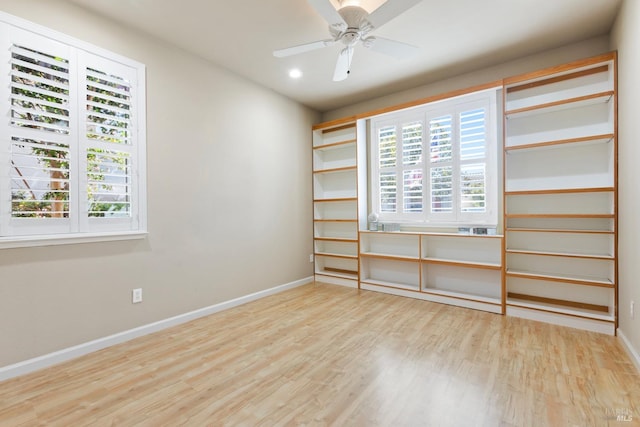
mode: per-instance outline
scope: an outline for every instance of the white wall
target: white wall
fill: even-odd
[[[308,255],[312,252],[311,125],[319,120],[318,113],[168,45],[116,25],[65,2],[46,0],[0,0],[0,10],[35,22],[147,64],[148,204],[149,236],[147,240],[4,250],[0,251],[0,367],[204,307],[312,276]],[[144,303],[132,306],[130,292],[134,287],[143,287]]]
[[[455,76],[445,80],[427,84],[415,88],[329,111],[323,113],[323,121],[329,121],[352,115],[366,113],[378,109],[390,107],[424,98],[495,81],[506,77],[525,73],[539,69],[597,55],[609,51],[609,37],[601,36],[559,48],[479,70],[474,70],[464,74]]]
[[[640,262],[640,185],[637,171],[640,160],[640,121],[638,117],[638,99],[640,99],[640,52],[637,47],[640,36],[640,3],[636,0],[624,0],[613,30],[611,38],[612,48],[618,50],[618,82],[619,178],[619,301],[619,330],[635,352],[636,358],[640,353]],[[630,303],[635,300],[635,319],[630,317]]]

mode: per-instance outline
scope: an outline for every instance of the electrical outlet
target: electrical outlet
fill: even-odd
[[[137,288],[132,290],[132,303],[136,304],[137,303],[141,303],[142,301],[142,290],[141,288]]]
[[[312,263],[314,262],[314,256],[315,255],[311,254],[309,256],[309,262]]]
[[[632,300],[630,303],[630,315],[631,319],[634,319],[635,314],[634,311],[635,302]]]

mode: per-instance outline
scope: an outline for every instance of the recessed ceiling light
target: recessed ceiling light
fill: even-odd
[[[294,79],[297,79],[303,76],[301,70],[297,69],[293,69],[289,71],[289,76]]]

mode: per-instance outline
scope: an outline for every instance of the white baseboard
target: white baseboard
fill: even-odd
[[[617,331],[617,335],[620,339],[624,347],[629,355],[631,359],[640,374],[640,355],[637,350],[633,347],[631,343],[628,339],[619,328]]]
[[[23,375],[103,349],[104,348],[118,344],[199,318],[225,310],[281,292],[313,282],[313,275],[299,280],[210,306],[125,331],[41,356],[30,359],[0,368],[0,381]]]

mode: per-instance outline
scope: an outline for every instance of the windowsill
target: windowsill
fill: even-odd
[[[145,239],[148,234],[146,231],[135,231],[133,232],[119,232],[97,233],[83,233],[71,234],[49,235],[18,236],[4,237],[0,238],[0,249],[48,246],[101,242]]]

